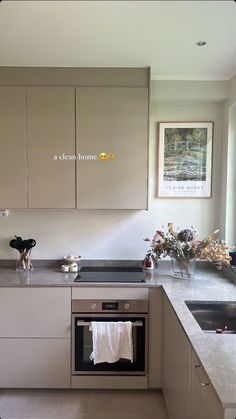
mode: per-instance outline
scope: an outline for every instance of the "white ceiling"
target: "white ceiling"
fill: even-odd
[[[93,1],[16,1],[4,0],[0,6],[0,66],[151,66],[152,70],[152,78],[169,79],[208,79],[213,80],[230,78],[236,70],[236,5],[234,1]],[[197,40],[207,40],[207,46],[201,48],[194,45]]]

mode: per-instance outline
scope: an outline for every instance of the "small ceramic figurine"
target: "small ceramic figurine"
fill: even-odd
[[[62,272],[78,272],[78,263],[81,259],[81,256],[74,256],[72,253],[71,255],[65,256],[64,257],[65,262],[67,263],[66,265],[62,265],[61,268]]]

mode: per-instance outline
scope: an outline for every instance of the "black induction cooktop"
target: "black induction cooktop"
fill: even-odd
[[[145,282],[144,275],[142,269],[138,267],[83,267],[73,282],[106,282],[129,283],[141,283]]]

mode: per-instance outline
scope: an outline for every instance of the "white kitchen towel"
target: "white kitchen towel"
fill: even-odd
[[[90,356],[90,360],[94,360],[94,364],[100,363],[104,362],[111,363],[117,362],[120,358],[124,358],[129,360],[133,363],[133,353],[132,330],[132,322],[128,321],[122,322],[123,321],[111,322],[100,322],[92,321],[91,324],[90,329],[92,332],[93,347],[93,351]]]

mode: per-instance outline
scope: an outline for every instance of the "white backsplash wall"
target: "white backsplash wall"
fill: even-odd
[[[149,169],[150,211],[106,210],[93,211],[79,210],[12,210],[8,219],[0,219],[0,259],[10,259],[16,257],[16,252],[7,245],[16,233],[24,238],[36,238],[37,244],[32,253],[32,259],[49,259],[60,258],[67,254],[81,254],[84,258],[95,259],[139,259],[143,258],[149,243],[142,242],[144,237],[151,237],[156,229],[172,221],[181,228],[193,225],[198,229],[201,236],[207,235],[219,226],[220,179],[221,175],[221,133],[222,107],[220,103],[193,102],[183,103],[167,101],[162,103],[152,102],[151,109],[150,138],[150,158]],[[157,182],[157,121],[215,121],[213,175],[213,197],[209,199],[160,199],[156,198]]]

